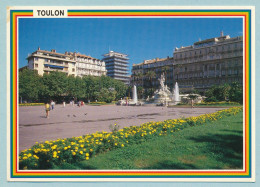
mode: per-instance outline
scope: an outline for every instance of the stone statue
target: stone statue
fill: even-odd
[[[161,78],[159,78],[161,89],[162,90],[164,91],[165,89],[165,84],[164,86],[165,78],[164,74],[165,73],[161,74]]]

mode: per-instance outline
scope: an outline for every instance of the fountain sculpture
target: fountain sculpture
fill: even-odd
[[[179,91],[179,87],[177,82],[176,82],[174,87],[173,92],[171,92],[165,83],[165,77],[164,72],[159,79],[158,79],[160,83],[160,88],[158,89],[154,92],[154,95],[151,99],[148,95],[147,99],[138,101],[137,93],[137,89],[135,85],[133,87],[133,95],[132,99],[122,99],[116,104],[121,105],[125,105],[140,106],[148,104],[163,105],[167,106],[170,105],[176,105],[182,101],[183,102],[188,103],[189,101],[188,97],[189,95],[190,94],[180,95]],[[198,96],[198,100],[197,98],[196,102],[200,102],[204,99],[199,95]]]
[[[160,87],[159,89],[155,91],[153,99],[154,99],[153,103],[158,104],[164,103],[167,104],[167,103],[172,101],[171,95],[172,95],[167,86],[168,85],[164,85],[165,79],[164,73],[163,75],[162,73],[161,78],[159,78],[160,83]]]
[[[133,95],[132,102],[133,104],[137,104],[138,100],[137,95],[137,90],[136,85],[134,85],[133,90]]]

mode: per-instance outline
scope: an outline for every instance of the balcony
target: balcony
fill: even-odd
[[[69,67],[68,63],[67,66],[65,63],[61,63],[49,62],[45,62],[44,65],[51,65],[58,66]]]

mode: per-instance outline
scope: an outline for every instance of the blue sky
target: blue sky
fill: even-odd
[[[95,58],[102,59],[102,54],[106,53],[110,50],[123,53],[128,54],[130,59],[130,65],[129,70],[131,70],[132,64],[140,63],[144,60],[156,58],[164,58],[168,56],[173,56],[173,51],[175,47],[188,46],[199,40],[220,36],[220,32],[223,30],[225,35],[230,35],[231,37],[242,36],[242,18],[62,18],[58,19],[26,18],[19,19],[19,67],[24,67],[27,63],[26,57],[31,53],[37,50],[38,46],[44,50],[56,49],[57,52],[62,53],[66,51],[75,52],[79,52],[83,54],[89,55]]]

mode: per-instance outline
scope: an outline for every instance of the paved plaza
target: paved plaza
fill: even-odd
[[[54,110],[50,111],[50,118],[45,118],[45,107],[41,106],[19,107],[19,149],[20,151],[28,148],[35,144],[35,142],[40,142],[48,140],[55,140],[59,138],[66,138],[79,136],[100,131],[105,131],[110,132],[109,125],[117,123],[122,128],[136,125],[140,125],[143,123],[151,121],[162,121],[168,119],[174,119],[182,117],[196,116],[207,113],[212,113],[224,108],[172,108],[149,106],[144,106],[140,107],[136,106],[115,106],[111,105],[99,106],[88,106],[88,105],[81,107],[67,105],[65,108],[61,105],[56,105]]]

